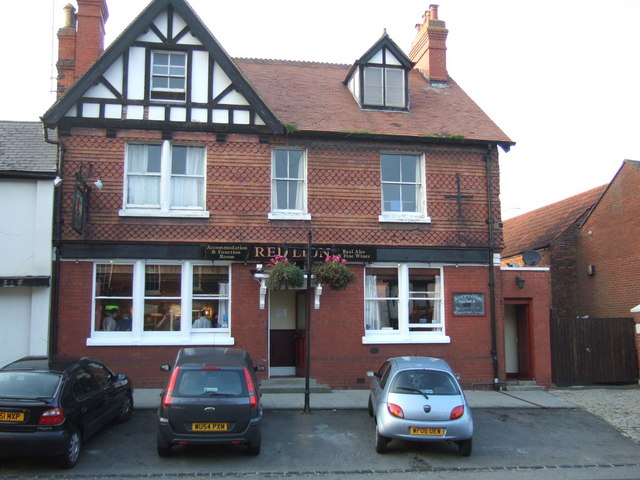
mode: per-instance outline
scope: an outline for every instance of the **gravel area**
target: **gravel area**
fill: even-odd
[[[596,416],[611,425],[625,435],[640,443],[640,386],[635,384],[630,386],[613,386],[604,388],[596,387],[569,387],[550,390],[549,393],[568,401]]]

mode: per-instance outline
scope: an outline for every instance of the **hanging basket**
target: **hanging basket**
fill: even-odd
[[[346,267],[346,260],[336,255],[334,256],[328,256],[323,264],[316,266],[313,270],[315,281],[318,284],[326,285],[333,290],[343,290],[347,288],[349,284],[355,280],[355,275]]]
[[[277,290],[301,288],[304,284],[304,275],[302,270],[294,264],[289,262],[287,258],[282,256],[277,256],[273,259],[272,259],[267,271],[268,277],[265,282],[267,287],[271,290]]]

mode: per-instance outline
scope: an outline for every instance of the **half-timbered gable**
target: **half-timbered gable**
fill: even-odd
[[[282,127],[214,37],[186,3],[181,0],[158,0],[150,5],[79,80],[61,100],[45,114],[44,119],[47,123],[63,122],[68,128],[76,125],[119,128],[159,128],[165,131],[211,128],[216,131],[229,130],[262,133],[281,133]]]

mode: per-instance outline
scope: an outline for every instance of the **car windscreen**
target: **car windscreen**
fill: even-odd
[[[244,376],[244,371],[240,369],[227,370],[219,369],[200,369],[196,370],[188,369],[181,369],[174,388],[173,396],[238,396],[247,394]]]
[[[452,376],[446,372],[433,370],[416,369],[414,370],[407,370],[399,372],[395,377],[390,392],[407,394],[456,395],[460,394],[457,384]]]
[[[0,397],[19,398],[50,398],[54,396],[57,390],[61,380],[61,375],[52,373],[38,372],[0,371]]]

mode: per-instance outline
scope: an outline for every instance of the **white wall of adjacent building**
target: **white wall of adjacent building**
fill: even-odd
[[[51,276],[52,270],[51,256],[53,209],[53,192],[54,186],[52,180],[11,179],[3,178],[0,182],[0,277]],[[0,351],[0,366],[26,355],[47,354],[48,348],[51,287],[32,287],[12,286],[0,288],[0,329],[3,339]]]

